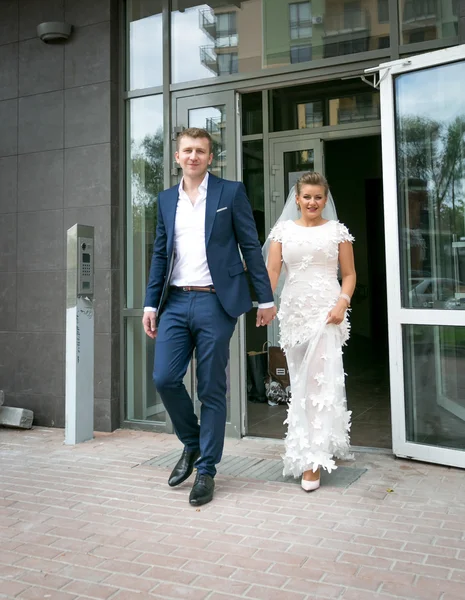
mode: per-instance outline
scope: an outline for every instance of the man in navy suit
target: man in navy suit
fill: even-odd
[[[176,434],[184,445],[184,450],[168,481],[170,486],[177,486],[190,476],[195,466],[197,474],[189,499],[191,505],[198,506],[212,501],[216,468],[222,457],[226,418],[226,369],[229,358],[229,343],[239,316],[252,308],[246,275],[239,251],[240,247],[259,302],[256,324],[260,326],[268,325],[277,315],[270,283],[263,259],[251,208],[243,184],[218,178],[207,171],[213,159],[211,135],[204,129],[190,128],[183,131],[178,138],[175,157],[183,172],[181,183],[161,193],[158,198],[156,236],[144,307],[143,327],[147,335],[156,339],[154,370],[153,375],[155,384],[173,424]],[[201,403],[200,426],[194,412],[192,400],[182,382],[195,348],[198,397]]]

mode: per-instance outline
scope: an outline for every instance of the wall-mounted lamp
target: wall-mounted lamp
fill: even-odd
[[[72,29],[72,25],[62,22],[44,22],[37,26],[37,32],[38,36],[42,41],[46,43],[64,41],[68,40],[71,34]]]

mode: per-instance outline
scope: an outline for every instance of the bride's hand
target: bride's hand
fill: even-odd
[[[339,325],[344,319],[345,314],[347,306],[346,303],[338,302],[334,308],[329,311],[326,323],[329,324],[334,324]]]

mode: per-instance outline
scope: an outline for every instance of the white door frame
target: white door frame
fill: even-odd
[[[381,98],[381,120],[386,251],[386,264],[390,374],[393,450],[395,455],[424,461],[460,467],[465,467],[465,451],[451,449],[407,441],[405,407],[404,354],[402,331],[404,325],[414,324],[423,325],[465,326],[465,313],[459,310],[411,309],[402,307],[401,298],[401,283],[399,237],[399,225],[396,146],[395,97],[394,79],[398,75],[427,68],[465,60],[465,45],[463,45],[381,64],[379,68],[379,75]]]

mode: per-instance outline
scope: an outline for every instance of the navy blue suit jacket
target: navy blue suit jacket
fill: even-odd
[[[253,308],[245,272],[238,248],[240,247],[258,299],[259,303],[273,302],[273,296],[266,268],[264,263],[250,204],[243,184],[218,178],[209,173],[206,202],[205,233],[206,256],[214,287],[218,298],[225,311],[232,317],[236,317]],[[167,295],[174,262],[174,233],[179,184],[160,193],[158,199],[156,236],[144,306],[157,307],[157,318],[162,311]]]

